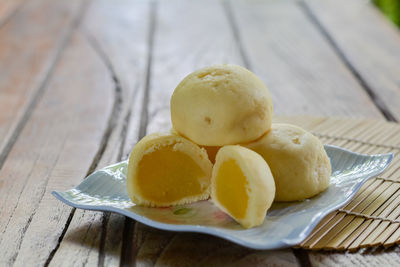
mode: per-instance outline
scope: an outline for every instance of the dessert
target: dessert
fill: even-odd
[[[212,174],[211,187],[211,198],[214,204],[227,213],[244,227],[248,228],[260,225],[264,220],[266,213],[273,201],[275,194],[275,187],[274,180],[268,165],[262,157],[256,153],[246,148],[236,145],[229,145],[221,148],[218,152]]]
[[[326,189],[329,185],[331,170],[331,164],[322,144],[318,138],[301,128],[290,124],[272,124],[271,131],[258,140],[244,145],[244,146],[257,152],[265,159],[269,166],[275,180],[276,190],[275,201],[297,201],[312,197]]]
[[[188,203],[209,198],[209,190],[212,168],[212,164],[209,160],[206,151],[188,140],[180,136],[172,134],[150,134],[137,143],[130,154],[127,177],[127,188],[128,194],[134,203],[144,206],[159,207],[175,205]]]
[[[174,129],[181,135],[202,146],[218,146],[248,142],[257,139],[268,131],[271,125],[273,110],[272,100],[269,92],[263,83],[255,74],[240,66],[224,64],[225,65],[216,65],[200,69],[186,76],[177,86],[171,98],[171,119]]]
[[[272,101],[269,91],[258,77],[243,67],[224,64],[203,68],[188,75],[177,86],[171,98],[171,119],[173,127],[169,134],[151,134],[143,138],[133,149],[129,159],[127,179],[127,192],[133,202],[141,206],[161,207],[184,204],[211,198],[212,202],[244,227],[248,228],[257,226],[263,223],[267,211],[271,206],[273,201],[298,201],[315,196],[328,187],[331,171],[330,161],[321,142],[312,134],[297,126],[286,124],[272,124],[273,108]]]

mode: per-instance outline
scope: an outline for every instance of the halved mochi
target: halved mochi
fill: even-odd
[[[274,180],[268,165],[262,157],[255,152],[238,145],[229,145],[221,148],[218,152],[212,174],[211,187],[211,199],[215,205],[228,214],[245,228],[257,226],[263,223],[267,211],[270,207],[275,196],[275,185]]]
[[[209,190],[212,168],[212,164],[208,158],[206,151],[190,141],[180,136],[172,134],[152,134],[145,137],[135,145],[130,155],[128,167],[127,180],[127,188],[128,194],[132,201],[139,205],[155,207],[163,207],[188,203],[209,198]]]

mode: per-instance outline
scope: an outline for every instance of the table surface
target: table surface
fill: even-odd
[[[56,0],[0,0],[0,266],[35,266],[40,265],[65,266],[170,265],[190,266],[197,265],[260,265],[271,264],[287,266],[332,265],[399,265],[399,248],[365,250],[355,253],[333,252],[313,252],[297,249],[262,251],[247,249],[217,238],[200,234],[167,232],[150,228],[119,215],[72,209],[54,198],[50,191],[72,188],[94,170],[126,158],[135,143],[146,134],[170,128],[169,98],[177,83],[186,75],[199,67],[216,63],[232,63],[242,65],[255,72],[269,87],[274,101],[275,113],[279,115],[298,115],[361,117],[395,121],[400,120],[400,34],[368,1],[354,0],[350,1],[340,0],[195,1],[179,0],[160,1],[128,0],[68,1]]]

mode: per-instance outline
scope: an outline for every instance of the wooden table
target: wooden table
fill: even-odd
[[[355,253],[331,252],[312,252],[296,249],[273,251],[259,251],[243,248],[217,238],[199,234],[166,232],[150,228],[119,215],[73,209],[57,200],[50,194],[52,190],[65,190],[78,184],[86,175],[99,168],[126,158],[135,143],[147,133],[169,128],[169,98],[176,85],[185,75],[202,66],[218,63],[232,63],[242,65],[254,71],[270,88],[278,115],[305,114],[319,116],[363,117],[395,121],[400,120],[400,33],[369,2],[360,0],[342,0],[194,1],[180,0],[158,1],[130,0],[66,1],[56,0],[0,0],[0,266],[35,266],[39,265],[66,266],[168,265],[192,266],[197,264],[210,266],[237,265],[249,266],[273,264],[285,266],[298,265],[399,265],[399,248],[366,250]]]

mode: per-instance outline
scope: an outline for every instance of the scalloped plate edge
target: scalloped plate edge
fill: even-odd
[[[177,226],[174,224],[168,224],[155,221],[148,218],[126,210],[109,206],[78,204],[70,201],[63,196],[63,192],[57,191],[53,191],[52,194],[58,199],[71,207],[88,210],[114,212],[126,216],[146,225],[159,229],[164,230],[178,232],[193,232],[207,234],[222,238],[230,241],[239,245],[254,249],[265,250],[281,249],[295,246],[301,243],[312,231],[325,216],[331,212],[347,204],[359,190],[363,184],[370,179],[382,173],[392,161],[394,156],[393,153],[370,155],[357,153],[337,146],[329,145],[324,146],[363,156],[374,156],[387,157],[385,167],[377,171],[372,173],[357,183],[351,194],[340,203],[321,212],[321,214],[310,223],[299,236],[298,240],[291,242],[285,242],[284,240],[278,243],[264,245],[260,245],[249,242],[228,234],[222,229],[207,226],[195,225],[181,225]]]

